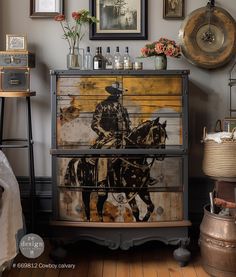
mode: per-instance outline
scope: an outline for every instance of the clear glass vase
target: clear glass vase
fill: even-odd
[[[67,68],[70,69],[85,69],[83,68],[84,58],[84,50],[83,48],[73,47],[74,48],[70,48],[69,53],[67,55]]]
[[[167,66],[167,59],[166,55],[157,55],[159,56],[155,56],[154,61],[154,66],[155,70],[166,70]]]
[[[69,53],[67,55],[67,68],[69,69],[78,68],[79,66],[79,56],[78,49],[77,47],[73,47],[69,49]]]

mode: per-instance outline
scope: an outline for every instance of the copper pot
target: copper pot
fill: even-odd
[[[213,276],[220,277],[236,277],[236,227],[235,218],[230,216],[222,216],[215,214],[209,212],[209,205],[204,207],[204,216],[202,222],[200,226],[200,237],[199,242],[201,250],[202,261],[203,267],[207,273]]]

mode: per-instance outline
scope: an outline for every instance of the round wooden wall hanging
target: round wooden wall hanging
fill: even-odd
[[[208,3],[206,7],[199,8],[187,16],[183,22],[179,33],[181,49],[184,56],[192,63],[197,66],[210,69],[217,68],[224,65],[230,61],[236,52],[236,24],[234,19],[227,11],[222,8],[214,6]]]

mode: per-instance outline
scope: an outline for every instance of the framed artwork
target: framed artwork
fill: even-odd
[[[183,19],[184,17],[184,0],[163,0],[163,18],[168,19]]]
[[[6,37],[6,51],[26,51],[27,49],[27,40],[25,35],[19,35],[7,34]]]
[[[35,18],[48,18],[53,17],[59,14],[63,14],[64,12],[64,0],[30,0],[30,17]]]
[[[90,25],[90,39],[93,40],[147,40],[147,0],[90,0],[90,11],[92,15],[96,17],[99,21],[98,23]]]

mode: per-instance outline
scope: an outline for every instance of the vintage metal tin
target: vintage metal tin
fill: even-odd
[[[200,231],[201,231],[199,243],[200,243],[201,252],[203,267],[211,276],[220,277],[236,277],[236,229],[235,218],[231,216],[223,216],[215,214],[209,212],[209,206],[206,206],[204,210],[204,217],[200,227]]]
[[[0,91],[29,91],[30,89],[30,72],[28,68],[8,68],[3,67],[5,68],[0,68]]]
[[[143,68],[143,63],[138,61],[135,61],[133,67],[134,70],[142,70]]]
[[[16,51],[18,52],[12,51],[0,51],[0,66],[7,67],[21,67],[34,68],[35,66],[35,54],[27,51]]]

